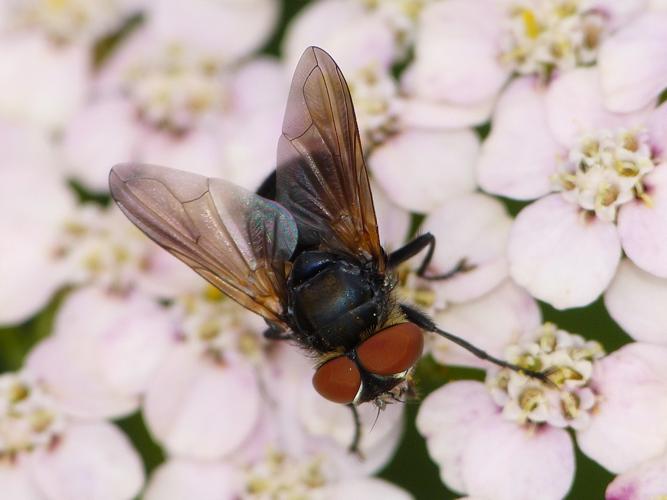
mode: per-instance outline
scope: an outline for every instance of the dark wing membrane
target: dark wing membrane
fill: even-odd
[[[280,323],[286,301],[286,273],[285,266],[296,246],[298,236],[296,223],[290,214],[278,204],[260,197],[228,182],[168,168],[148,165],[124,164],[113,167],[109,179],[111,194],[127,217],[154,241],[191,267],[205,279],[245,307],[274,322]]]
[[[350,93],[341,71],[331,57],[319,48],[309,47],[300,59],[292,81],[282,132],[278,146],[277,199],[295,217],[299,230],[299,243],[308,246],[324,246],[368,259],[373,258],[384,268],[384,255],[380,245],[374,207]]]

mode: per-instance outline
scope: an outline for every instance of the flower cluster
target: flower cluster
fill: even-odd
[[[446,488],[472,499],[564,499],[576,478],[575,448],[616,477],[576,497],[641,500],[667,496],[667,311],[667,7],[662,0],[219,0],[7,0],[0,7],[0,286],[0,490],[13,499],[123,500],[316,498],[431,498],[434,492],[412,491],[373,476],[392,462],[383,476],[403,485],[415,484],[410,456],[397,455],[405,424],[417,427]],[[396,297],[425,311],[441,329],[461,338],[512,367],[500,367],[433,333],[425,333],[425,356],[413,373],[418,410],[409,412],[404,404],[358,405],[357,412],[322,399],[311,384],[316,360],[300,347],[265,336],[266,322],[211,286],[133,227],[109,198],[108,173],[112,164],[129,161],[165,165],[229,181],[254,191],[276,167],[276,147],[294,66],[308,45],[323,47],[336,60],[349,86],[369,174],[382,245],[388,255],[418,234],[431,233],[438,243],[396,268]],[[361,429],[359,452],[350,454],[358,417]],[[477,369],[476,380],[460,380],[472,373],[452,366]],[[140,444],[148,433],[157,454]]]

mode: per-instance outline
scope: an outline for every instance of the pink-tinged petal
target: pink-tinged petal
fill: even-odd
[[[563,429],[547,426],[536,428],[524,428],[497,415],[480,425],[470,437],[463,460],[462,475],[468,491],[471,495],[502,500],[557,500],[565,497],[571,486],[575,472],[575,459],[573,443],[568,433]]]
[[[208,460],[219,458],[236,450],[249,436],[258,421],[261,399],[255,373],[249,365],[227,359],[217,362],[205,357],[198,351],[187,345],[179,345],[173,349],[156,374],[146,394],[144,405],[144,414],[149,429],[155,437],[174,456]]]
[[[436,314],[435,318],[438,325],[446,331],[463,338],[493,355],[502,358],[507,345],[517,340],[524,332],[534,330],[541,322],[541,313],[535,300],[526,292],[508,279],[495,289],[474,301],[450,306],[442,312]],[[447,340],[434,336],[430,345],[431,353],[437,361],[443,364],[449,364],[480,367],[488,366],[485,362]]]
[[[426,438],[429,455],[440,467],[441,480],[451,489],[461,492],[469,491],[463,475],[463,459],[469,440],[485,423],[491,417],[498,414],[499,409],[492,400],[488,391],[482,383],[470,381],[451,382],[431,394],[422,402],[416,421],[417,430]]]
[[[133,412],[140,405],[137,395],[123,394],[113,391],[111,387],[100,378],[98,370],[98,361],[90,356],[86,349],[78,349],[75,343],[59,337],[50,337],[40,343],[30,352],[26,361],[27,368],[37,376],[46,386],[62,410],[71,415],[86,418],[106,418],[123,416]]]
[[[411,216],[409,212],[394,204],[381,188],[371,181],[372,187],[373,201],[381,239],[383,247],[389,252],[400,248],[406,241],[411,222]]]
[[[271,108],[276,108],[282,117],[289,88],[289,82],[283,66],[278,60],[272,58],[265,57],[255,59],[239,68],[234,74],[230,86],[230,103],[233,108],[233,113],[244,118],[250,113],[256,113]]]
[[[667,445],[667,357],[667,347],[651,344],[634,343],[625,346],[604,358],[596,364],[592,382],[594,388],[601,398],[588,428],[577,433],[577,439],[581,450],[608,470],[618,473],[623,472],[663,453]]]
[[[221,177],[223,166],[221,148],[220,128],[219,124],[209,124],[189,131],[181,136],[176,136],[156,130],[147,130],[141,141],[140,149],[137,153],[139,161],[152,164],[165,165],[175,168],[211,177]]]
[[[212,137],[220,142],[220,171],[217,176],[253,191],[257,189],[267,176],[275,169],[276,157],[276,131],[281,129],[282,116],[285,110],[269,109],[265,111],[258,111],[242,116],[235,117],[223,123],[220,130],[220,137]]]
[[[473,104],[460,104],[442,101],[431,101],[413,96],[402,100],[398,113],[400,122],[405,128],[451,128],[455,129],[472,126],[479,125],[489,120],[496,99],[491,99]]]
[[[618,230],[624,250],[629,258],[641,268],[659,277],[667,278],[667,163],[659,166],[652,172],[644,178],[644,184],[651,201],[649,205],[640,200],[634,201],[621,207],[618,216]]]
[[[508,69],[503,67],[499,59],[502,11],[496,2],[484,0],[452,0],[447,2],[434,2],[425,7],[421,14],[416,49],[414,68],[415,74],[415,92],[420,97],[438,101],[442,100],[470,104],[490,99],[499,91],[509,75]]]
[[[182,500],[186,498],[191,498],[199,500],[233,500],[239,497],[244,490],[243,473],[231,465],[219,462],[202,462],[179,460],[171,460],[157,468],[150,479],[143,496],[144,500]]]
[[[359,406],[358,411],[363,431],[360,446],[364,458],[361,462],[356,456],[350,460],[348,449],[353,440],[355,428],[351,411],[345,406],[328,401],[315,391],[310,376],[300,378],[296,406],[303,441],[303,449],[307,450],[314,446],[328,450],[327,454],[331,457],[345,476],[351,477],[375,473],[388,463],[393,456],[403,432],[403,405],[388,405],[378,419],[377,410],[372,404]],[[283,399],[282,404],[288,404]]]
[[[143,465],[139,456],[123,433],[114,426],[106,422],[97,423],[71,423],[64,434],[53,450],[39,450],[30,462],[30,470],[33,478],[48,499],[87,500],[130,500],[138,494],[144,483]]]
[[[613,113],[606,108],[603,101],[600,85],[600,73],[596,67],[580,68],[564,73],[551,84],[545,98],[548,120],[555,137],[564,146],[572,145],[582,134],[591,132],[601,128],[612,129],[619,126],[630,127],[643,125],[650,113],[650,106],[629,114]]]
[[[46,500],[46,497],[39,490],[30,476],[26,466],[24,464],[25,460],[20,460],[16,463],[11,463],[3,462],[0,466],[0,489],[4,498],[15,500]]]
[[[382,68],[389,68],[396,55],[396,41],[391,27],[380,16],[370,14],[361,3],[353,0],[325,0],[312,3],[302,10],[288,26],[282,46],[282,52],[287,63],[288,72],[292,72],[305,47],[312,45],[322,47],[331,54],[346,76],[361,68],[374,64]]]
[[[168,41],[174,40],[196,45],[205,50],[216,50],[216,56],[230,63],[248,54],[261,46],[271,33],[277,20],[280,5],[277,0],[256,0],[248,2],[229,1],[215,2],[200,0],[185,2],[178,0],[154,0],[147,3],[147,22],[144,28],[158,38]]]
[[[483,145],[477,168],[478,180],[482,188],[489,192],[517,199],[532,199],[548,193],[550,189],[549,177],[555,170],[559,147],[555,140],[547,122],[544,92],[532,78],[522,78],[513,81],[500,98],[494,116],[492,131]]]
[[[635,339],[640,341],[667,344],[667,311],[665,307],[667,303],[667,279],[658,278],[640,269],[629,260],[624,259],[621,263],[615,277],[605,295],[605,304],[612,318],[630,335]]]
[[[375,179],[390,197],[394,201],[405,209],[418,212],[430,212],[452,197],[474,191],[475,185],[473,164],[476,160],[479,148],[478,139],[472,131],[468,130],[458,131],[407,131],[392,137],[375,150],[368,161]]]
[[[77,349],[81,356],[95,360],[99,376],[103,382],[109,385],[110,389],[121,394],[138,394],[144,391],[157,367],[173,342],[176,335],[176,326],[165,309],[146,297],[136,293],[128,295],[116,295],[99,288],[87,287],[71,294],[61,308],[56,319],[54,334],[70,342]]]
[[[667,102],[666,102],[653,110],[648,120],[648,128],[651,145],[655,155],[659,158],[667,158]]]
[[[200,276],[194,272],[191,268],[162,248],[155,245],[153,250],[148,256],[145,263],[146,267],[146,272],[136,276],[137,287],[141,292],[153,297],[172,299],[187,293],[197,293],[204,282]]]
[[[94,102],[84,108],[71,119],[64,131],[62,147],[66,172],[93,190],[103,192],[108,190],[108,179],[110,164],[136,159],[136,144],[139,140],[140,131],[133,106],[124,97],[112,97]]]
[[[424,232],[431,232],[437,239],[429,274],[442,274],[453,271],[463,260],[470,270],[459,273],[447,280],[433,283],[441,297],[448,301],[461,302],[475,299],[488,292],[508,276],[508,266],[506,258],[506,247],[512,220],[501,203],[491,197],[478,193],[471,193],[448,200],[439,208],[427,217],[421,229]]]
[[[610,29],[614,30],[626,24],[639,14],[646,10],[647,4],[651,2],[644,0],[626,0],[622,1],[614,0],[595,0],[594,4],[590,7],[601,10],[607,17],[606,21]]]
[[[54,161],[55,154],[44,134],[34,129],[16,126],[6,122],[0,122],[0,149],[3,153],[3,160],[0,164],[0,231],[3,236],[0,240],[0,275],[4,284],[0,289],[0,324],[22,322],[46,304],[54,291],[63,284],[67,271],[56,263],[56,245],[63,221],[74,209],[75,201]],[[39,203],[28,202],[39,199]]]
[[[554,194],[537,201],[522,210],[515,221],[510,234],[508,250],[511,276],[535,297],[549,303],[559,309],[583,306],[595,300],[607,287],[614,275],[621,255],[620,241],[614,224],[588,216],[574,205],[563,200],[560,194]]]
[[[606,107],[617,112],[626,112],[638,109],[651,103],[667,85],[667,39],[664,34],[667,30],[667,12],[652,11],[645,14],[615,33],[602,44],[598,58],[602,88]]]
[[[325,487],[322,492],[328,498],[336,498],[350,500],[363,500],[372,499],[395,500],[409,500],[413,498],[408,492],[399,487],[381,479],[373,478],[365,478],[363,479],[343,480],[332,486]]]
[[[88,67],[89,55],[87,46],[74,44],[56,44],[37,34],[7,35],[0,38],[0,112],[5,116],[27,121],[36,125],[52,128],[62,126],[83,101],[88,85]]]
[[[605,498],[607,500],[630,500],[659,499],[667,493],[667,454],[663,454],[659,458],[645,462],[638,466],[618,476],[607,488]]]

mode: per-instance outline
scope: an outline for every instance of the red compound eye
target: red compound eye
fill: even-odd
[[[361,379],[359,371],[353,361],[345,356],[339,356],[321,365],[316,371],[313,377],[313,384],[318,393],[328,400],[338,403],[347,404],[353,401],[358,391],[361,384]]]
[[[403,372],[413,366],[421,356],[424,342],[421,330],[415,324],[407,322],[392,326],[377,333],[366,340],[357,349],[357,355],[360,362],[369,372],[379,375],[391,375]]]

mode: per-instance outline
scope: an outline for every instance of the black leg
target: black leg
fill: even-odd
[[[269,324],[268,328],[263,332],[264,337],[271,340],[293,340],[293,335],[289,332],[285,332],[280,328],[274,325]]]
[[[435,247],[435,237],[430,233],[426,233],[419,236],[401,248],[391,253],[388,258],[388,264],[390,268],[394,268],[421,252],[424,248],[428,247],[427,254],[417,270],[416,274],[420,277],[427,280],[443,280],[448,279],[461,272],[472,270],[474,267],[467,264],[465,259],[462,259],[452,271],[439,275],[426,275],[426,271],[432,259]]]
[[[523,368],[499,359],[478,348],[461,338],[441,330],[430,318],[420,311],[408,305],[401,304],[401,308],[407,319],[424,330],[435,333],[447,339],[472,353],[479,358],[493,363],[497,365],[540,380],[550,385],[552,385],[547,372],[540,372]]]
[[[361,459],[363,457],[359,448],[361,437],[361,427],[360,418],[357,410],[355,404],[348,404],[347,406],[351,409],[355,426],[355,430],[352,443],[349,448],[349,452],[358,455]]]

